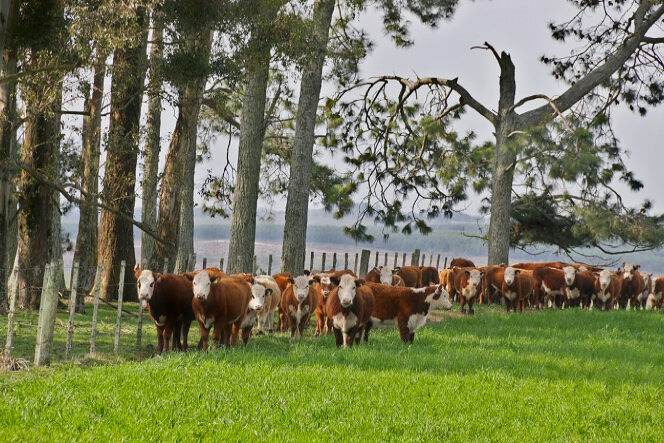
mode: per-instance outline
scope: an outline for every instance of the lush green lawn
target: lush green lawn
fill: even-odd
[[[190,440],[225,441],[250,440],[434,440],[617,440],[660,441],[664,439],[664,317],[661,312],[584,312],[573,310],[507,316],[500,311],[481,308],[475,317],[461,317],[455,313],[445,314],[443,323],[429,323],[417,334],[414,345],[402,346],[394,329],[378,329],[368,345],[346,350],[334,348],[332,338],[312,339],[310,328],[304,341],[290,346],[285,335],[254,338],[246,348],[175,354],[139,361],[127,361],[134,338],[129,326],[123,340],[128,355],[101,365],[90,359],[54,364],[53,368],[0,373],[0,441],[52,440]],[[145,330],[148,343],[156,342],[152,326]],[[113,348],[110,327],[106,352]],[[192,343],[198,340],[197,331],[193,331]]]

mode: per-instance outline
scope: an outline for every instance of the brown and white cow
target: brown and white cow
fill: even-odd
[[[538,308],[542,306],[542,303],[546,301],[549,308],[558,306],[562,307],[564,302],[563,299],[564,295],[565,279],[564,273],[561,269],[553,268],[546,266],[538,266],[533,269],[534,288],[535,298],[535,303]]]
[[[620,290],[620,278],[614,273],[607,269],[604,269],[596,276],[595,285],[592,303],[592,306],[598,305],[601,310],[609,310],[613,308],[617,297],[619,296]]]
[[[508,313],[512,309],[515,313],[518,308],[522,313],[527,300],[533,292],[534,288],[534,281],[532,275],[532,271],[517,269],[510,266],[503,269],[503,282],[501,288],[502,295],[505,299],[506,309]]]
[[[439,307],[448,310],[452,307],[446,290],[440,285],[433,285],[421,288],[398,287],[372,283],[367,283],[373,292],[375,299],[375,306],[371,315],[371,321],[374,326],[381,323],[396,323],[403,343],[413,343],[415,332],[425,324],[430,310]]]
[[[421,266],[420,268],[422,275],[421,286],[428,286],[431,284],[435,285],[440,284],[439,274],[437,268],[430,266]]]
[[[346,269],[345,270],[335,271],[330,271],[313,275],[313,277],[316,282],[315,288],[318,295],[318,303],[315,310],[316,322],[315,336],[320,336],[325,328],[325,336],[327,336],[332,327],[331,321],[326,314],[326,303],[331,293],[337,286],[336,282],[340,280],[343,275],[350,275],[354,278],[357,277],[353,271]]]
[[[265,301],[265,308],[259,313],[258,318],[257,335],[263,335],[266,328],[270,334],[274,331],[274,318],[281,299],[281,290],[278,284],[274,278],[268,275],[261,275],[254,278],[255,283],[264,286],[266,290]]]
[[[369,282],[378,283],[395,286],[406,286],[403,280],[398,274],[397,276],[398,269],[390,266],[378,266],[380,267],[375,267],[368,272],[366,276],[365,281]]]
[[[289,284],[289,279],[292,278],[292,274],[289,272],[281,272],[272,276],[277,283],[280,289],[282,297],[283,297],[284,292]],[[278,325],[277,329],[280,333],[286,331],[289,326],[287,322],[286,314],[282,312],[280,306],[278,309]]]
[[[450,269],[442,269],[439,274],[439,281],[441,285],[445,288],[449,295],[450,301],[453,301],[455,297],[454,286],[454,272]]]
[[[651,273],[647,273],[639,272],[644,280],[644,288],[642,292],[636,297],[635,306],[645,310],[647,304],[647,300],[653,288],[653,278],[652,280],[653,274]]]
[[[461,312],[466,314],[466,304],[468,304],[468,313],[472,315],[474,312],[473,306],[475,301],[479,296],[481,290],[484,274],[480,269],[466,268],[454,268],[455,277],[454,284],[455,292],[459,295],[461,306]]]
[[[483,268],[484,272],[480,297],[480,303],[486,301],[487,305],[491,305],[494,297],[502,295],[502,287],[504,280],[505,266],[501,265],[493,265],[491,266],[487,266]]]
[[[662,309],[664,290],[664,277],[659,277],[654,280],[652,292],[650,294],[647,301],[646,309]]]
[[[406,287],[410,287],[417,288],[422,287],[422,272],[418,266],[402,266],[400,267],[395,267],[397,275],[403,279],[403,282]]]
[[[585,307],[589,307],[591,303],[591,299],[595,290],[595,277],[593,273],[589,271],[583,271],[572,266],[567,266],[563,268],[565,283],[563,294],[565,303],[565,307],[578,306]]]
[[[362,279],[358,279],[349,274],[343,274],[339,280],[336,276],[331,277],[336,286],[326,301],[326,316],[331,319],[337,347],[343,344],[344,348],[352,346],[354,341],[358,345],[362,339],[367,343],[370,330],[372,326],[371,317],[375,303],[373,292]]]
[[[294,278],[290,278],[288,287],[282,294],[280,308],[287,319],[291,329],[291,341],[295,338],[301,338],[304,327],[309,321],[311,315],[314,311],[318,302],[318,298],[317,293],[314,287],[315,281],[312,277],[304,275]]]
[[[137,264],[134,269],[137,282],[138,297],[143,309],[147,308],[156,326],[158,337],[157,353],[160,354],[164,351],[168,352],[172,336],[174,349],[188,349],[187,339],[190,326],[194,318],[192,307],[193,293],[190,282],[185,276],[176,274],[162,274],[147,270],[141,270]],[[182,343],[179,341],[182,336]]]
[[[197,272],[191,283],[193,287],[194,297],[192,303],[193,310],[199,327],[201,337],[199,348],[208,349],[210,331],[214,325],[213,341],[219,344],[236,346],[241,327],[250,301],[252,297],[251,286],[245,279],[233,277],[211,277],[207,271]]]
[[[619,269],[621,284],[621,291],[619,299],[617,303],[620,308],[623,309],[636,305],[638,295],[642,293],[645,287],[645,283],[643,277],[638,271],[641,265],[635,265],[628,263],[623,263],[622,269]]]
[[[247,310],[243,320],[240,326],[242,342],[246,345],[251,335],[253,327],[258,321],[261,314],[266,308],[266,296],[270,295],[272,291],[264,286],[263,285],[255,283],[251,285],[251,298],[247,307]]]
[[[474,268],[476,267],[474,263],[470,260],[463,258],[453,258],[450,263],[449,268],[450,269],[452,269],[456,267],[462,268],[471,267],[469,268]]]

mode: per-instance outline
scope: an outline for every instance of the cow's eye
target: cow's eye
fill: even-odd
[[[153,281],[150,285],[152,288],[154,286],[154,282]]]

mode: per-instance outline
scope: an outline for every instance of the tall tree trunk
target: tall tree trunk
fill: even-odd
[[[309,197],[316,114],[320,93],[323,67],[325,60],[330,26],[336,0],[317,0],[314,7],[313,24],[312,32],[316,46],[316,53],[309,58],[304,66],[301,83],[296,123],[296,131],[290,165],[290,173],[288,193],[285,217],[285,224],[282,253],[282,271],[288,271],[298,275],[302,273],[304,268]]]
[[[163,34],[163,22],[158,12],[152,11],[153,30],[149,64],[149,81],[147,89],[148,101],[146,136],[144,151],[143,180],[141,185],[142,193],[142,212],[141,221],[154,231],[156,226],[157,192],[158,172],[160,148],[161,115],[162,107],[161,99],[162,85],[162,76],[160,70],[163,54],[162,38]],[[155,239],[143,232],[141,238],[141,266],[149,267],[154,248]]]
[[[128,216],[133,218],[135,199],[135,188],[141,104],[147,61],[146,53],[148,20],[145,7],[137,6],[135,12],[136,20],[142,31],[140,36],[115,49],[113,59],[111,94],[111,111],[103,187],[103,197],[106,203]],[[125,260],[130,270],[135,264],[135,256],[132,224],[109,211],[102,210],[98,246],[98,262],[104,264],[100,284],[100,297],[109,300],[116,300],[121,260]],[[133,272],[125,272],[126,280],[124,296],[126,300],[136,300],[136,292]]]
[[[82,137],[81,176],[80,186],[89,196],[82,195],[81,199],[86,203],[80,204],[80,215],[73,262],[79,264],[78,282],[76,298],[76,306],[77,312],[84,312],[84,306],[82,299],[84,295],[93,289],[97,263],[98,226],[98,210],[95,204],[97,197],[98,189],[101,131],[101,110],[106,69],[106,54],[97,54],[91,95],[88,87],[85,92],[86,98],[83,109],[90,114],[83,117]]]
[[[488,265],[494,265],[502,263],[509,263],[509,254],[511,227],[510,215],[511,211],[511,197],[516,155],[515,150],[508,147],[509,138],[515,127],[515,112],[511,109],[514,104],[516,90],[515,77],[515,68],[508,53],[501,52],[499,63],[501,68],[498,113],[495,128],[495,136],[496,140],[492,184],[491,209],[488,243]]]
[[[187,157],[184,168],[184,178],[182,182],[182,196],[180,208],[180,216],[178,234],[177,253],[175,265],[175,272],[182,273],[190,270],[188,263],[189,258],[194,252],[193,240],[194,222],[193,206],[194,190],[194,181],[196,161],[196,143],[197,127],[194,126],[188,129],[193,132],[189,134],[188,141],[190,145],[187,152]]]
[[[176,244],[177,248],[161,243],[155,244],[151,265],[153,269],[163,269],[164,262],[167,258],[169,272],[175,269],[180,245],[185,245],[188,249],[193,250],[193,181],[195,169],[197,122],[206,80],[205,76],[192,78],[185,86],[181,94],[178,117],[169,148],[161,184],[157,225],[157,232],[161,238],[168,239]],[[203,58],[207,60],[210,53],[212,35],[210,29],[206,28],[195,34],[186,44]],[[184,232],[180,230],[183,205],[187,216],[186,225],[192,224],[191,229]],[[179,269],[186,265],[186,258],[184,264]],[[185,236],[181,241],[180,236]]]
[[[12,205],[14,187],[12,181],[14,174],[9,161],[3,161],[0,165],[0,314],[6,313],[8,305],[8,280],[13,262],[12,245],[16,240],[16,231],[11,229],[12,223],[16,210],[16,205]],[[15,151],[16,99],[16,82],[5,82],[0,85],[0,158],[13,160]],[[0,5],[0,29],[1,36],[0,59],[2,63],[0,70],[1,76],[15,75],[17,64],[16,54],[12,40],[12,35],[15,31],[18,15],[18,1],[10,6],[8,0],[1,0]]]

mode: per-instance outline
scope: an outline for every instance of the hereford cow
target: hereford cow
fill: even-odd
[[[534,289],[534,303],[539,309],[545,300],[549,308],[556,307],[562,307],[565,282],[564,272],[560,269],[553,268],[546,266],[538,266],[533,269]]]
[[[266,290],[265,301],[265,308],[258,314],[258,320],[257,335],[263,335],[266,328],[270,334],[274,331],[274,318],[281,299],[281,290],[278,284],[274,278],[268,275],[261,275],[254,278],[255,283],[264,286]]]
[[[396,323],[403,343],[413,343],[415,332],[425,324],[430,309],[438,307],[449,310],[452,306],[446,290],[441,285],[419,288],[397,287],[373,283],[367,283],[373,292],[375,299],[375,306],[370,320],[374,326],[380,323]]]
[[[562,270],[565,266],[571,266],[577,269],[584,271],[600,272],[602,268],[597,267],[581,263],[577,263],[573,264],[557,261],[558,262],[529,262],[513,264],[512,267],[519,269],[533,270],[537,267],[543,266]]]
[[[505,266],[501,265],[494,265],[492,266],[488,266],[484,268],[484,276],[482,281],[482,285],[479,302],[482,303],[486,301],[487,305],[492,305],[493,298],[502,294],[502,288],[504,281]]]
[[[442,269],[439,274],[439,283],[445,288],[449,295],[450,301],[454,301],[454,272],[450,269]]]
[[[427,266],[421,266],[420,269],[422,273],[422,277],[421,286],[429,286],[431,283],[436,285],[440,283],[438,271],[435,267]]]
[[[468,313],[472,315],[474,314],[473,304],[478,297],[481,289],[484,274],[480,269],[464,268],[453,268],[455,275],[454,285],[455,291],[458,295],[460,299],[462,313],[466,313],[466,302],[468,305]]]
[[[465,268],[467,267],[471,268],[475,268],[476,267],[474,263],[470,260],[463,258],[453,258],[450,263],[449,268],[450,269],[452,269],[456,267],[461,268]]]
[[[316,281],[311,277],[305,275],[289,279],[289,285],[283,293],[280,305],[280,309],[285,315],[291,328],[291,343],[294,338],[301,338],[304,325],[308,323],[311,315],[315,309],[318,302],[317,292],[314,287]]]
[[[623,263],[622,271],[621,269],[619,269],[621,284],[621,291],[619,299],[617,303],[620,308],[623,309],[636,305],[638,295],[642,293],[645,287],[644,279],[638,271],[641,265],[635,265],[627,263]]]
[[[619,295],[620,291],[620,278],[614,273],[607,269],[603,269],[597,276],[595,280],[595,285],[592,304],[594,306],[595,304],[599,306],[601,310],[612,309],[616,299]]]
[[[652,292],[650,294],[647,301],[646,309],[661,309],[662,305],[664,290],[664,277],[659,277],[654,280]]]
[[[418,266],[402,266],[400,267],[395,267],[396,272],[398,276],[402,278],[405,286],[410,287],[417,288],[422,287],[422,272]]]
[[[271,295],[271,289],[266,289],[266,287],[260,284],[251,284],[251,298],[247,307],[247,310],[243,320],[240,326],[242,342],[246,345],[251,335],[253,327],[258,321],[260,314],[266,309],[266,296]]]
[[[291,272],[282,272],[272,276],[277,283],[280,289],[282,297],[283,297],[284,292],[289,284],[288,280],[292,277]],[[280,333],[286,331],[289,326],[287,323],[287,319],[286,314],[282,312],[280,306],[278,309],[278,324],[277,329]]]
[[[364,280],[356,278],[349,274],[343,274],[340,279],[335,276],[330,277],[336,286],[326,301],[326,316],[331,319],[337,347],[343,344],[344,348],[352,346],[354,341],[358,345],[363,338],[366,343],[372,326],[371,317],[375,304],[373,292],[369,287],[364,284]]]
[[[591,303],[591,299],[595,290],[595,277],[593,273],[589,271],[583,271],[570,265],[563,268],[565,283],[563,292],[565,307],[578,306],[588,308]]]
[[[652,291],[653,287],[652,273],[640,273],[644,281],[644,288],[642,292],[637,296],[635,302],[635,306],[642,309],[646,309],[647,301],[649,296]]]
[[[330,271],[313,275],[313,277],[316,282],[315,288],[318,295],[318,303],[315,310],[316,320],[316,325],[315,336],[320,336],[323,331],[323,327],[325,327],[325,336],[327,336],[332,327],[331,321],[326,314],[326,305],[328,297],[337,286],[334,282],[338,282],[343,275],[350,275],[354,278],[357,277],[353,271],[346,269],[347,270],[334,271]]]
[[[380,283],[388,285],[397,286],[405,286],[404,280],[400,276],[396,274],[398,272],[398,268],[394,268],[390,266],[378,266],[380,267],[375,267],[367,273],[365,281],[369,282]]]
[[[501,287],[501,291],[505,301],[507,312],[511,309],[516,313],[517,307],[521,313],[523,311],[526,301],[531,295],[534,289],[534,281],[532,275],[532,271],[517,269],[510,266],[503,269],[503,282]]]
[[[137,264],[134,269],[137,282],[138,297],[143,309],[147,308],[156,326],[158,337],[157,353],[160,354],[164,351],[168,352],[172,335],[173,339],[173,348],[186,350],[188,346],[187,338],[190,326],[194,318],[194,314],[192,310],[192,303],[193,293],[190,282],[184,275],[170,274],[162,274],[147,270],[141,270]],[[182,336],[183,343],[179,342]]]
[[[227,346],[236,346],[241,327],[252,295],[251,286],[245,279],[233,277],[211,277],[207,271],[197,272],[192,281],[194,295],[192,306],[200,331],[201,337],[199,348],[206,350],[208,347],[210,330],[214,325],[213,342]]]

